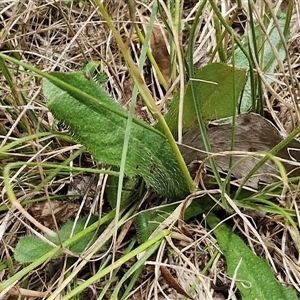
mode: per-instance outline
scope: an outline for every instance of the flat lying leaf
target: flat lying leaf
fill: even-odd
[[[265,260],[255,255],[244,243],[237,235],[232,232],[230,228],[223,224],[219,225],[220,220],[212,214],[207,215],[207,222],[212,229],[218,225],[218,227],[213,231],[217,238],[218,244],[226,259],[228,275],[232,277],[237,270],[236,280],[235,283],[241,293],[243,300],[252,300],[256,299],[263,300],[294,300],[298,299],[295,291],[283,286],[277,282],[269,266]]]
[[[55,228],[55,224],[53,219],[53,215],[54,215],[57,223],[64,222],[71,218],[75,216],[78,211],[80,207],[80,204],[69,201],[55,200],[40,202],[34,203],[29,206],[28,210],[33,217],[47,227],[51,228]]]
[[[169,205],[165,207],[157,207],[156,209],[152,209],[148,211],[144,211],[138,214],[134,221],[135,227],[137,232],[137,236],[139,243],[143,243],[148,240],[151,235],[161,223],[165,221],[173,212],[177,208],[178,204],[172,204],[174,205]],[[184,213],[184,220],[186,221],[192,218],[203,214],[203,212],[209,212],[214,205],[214,201],[207,195],[206,195],[198,199],[195,199],[187,208]]]
[[[278,129],[268,120],[257,114],[251,113],[246,113],[238,116],[236,120],[235,137],[235,142],[233,150],[237,151],[254,152],[268,152],[283,140],[283,138]],[[191,147],[180,146],[180,149],[187,164],[194,160],[204,160],[209,155],[205,152],[205,147],[198,128],[195,128],[186,133],[183,137],[183,143]],[[213,153],[218,153],[231,150],[231,138],[233,129],[231,124],[225,124],[208,128],[207,132]],[[235,178],[240,179],[246,176],[258,163],[262,157],[258,156],[248,156],[246,160],[241,161],[242,156],[232,156],[232,163],[241,162],[232,172]],[[256,188],[259,181],[271,183],[279,180],[275,177],[268,174],[280,174],[277,167],[271,160],[262,166],[256,173],[263,173],[258,177],[251,178],[246,184]],[[276,154],[277,156],[287,160],[300,162],[300,141],[293,140]],[[230,162],[228,154],[214,158],[219,169],[223,171],[228,171]],[[292,176],[300,175],[299,169],[287,162],[282,162],[287,172],[294,171],[289,174]]]
[[[147,241],[151,235],[155,230],[164,220],[168,218],[171,213],[176,209],[177,205],[172,205],[163,208],[159,208],[155,210],[152,210],[140,213],[138,215],[135,219],[134,222],[137,234],[138,242],[141,244]]]
[[[204,121],[224,118],[232,116],[238,105],[238,101],[240,94],[244,87],[246,79],[246,72],[242,69],[235,69],[222,63],[212,63],[198,70],[193,78],[195,87],[200,102],[201,112]],[[190,84],[188,84],[186,93],[184,99],[183,124],[183,132],[187,131],[191,128],[197,126],[197,119]],[[173,133],[177,133],[179,99],[177,97],[171,102],[169,110],[165,117],[168,124]]]
[[[14,259],[19,262],[22,263],[29,263],[34,261],[41,257],[45,254],[53,249],[54,248],[44,242],[40,239],[35,236],[27,236],[22,238],[21,238],[17,244],[14,253]]]
[[[44,80],[43,86],[43,90],[49,104],[49,108],[56,118],[66,123],[77,140],[84,145],[99,162],[111,165],[119,166],[121,161],[121,156],[127,119],[125,110],[115,102],[93,81],[85,77],[83,72],[76,72],[71,74],[57,73],[52,73],[52,75],[86,93],[88,97],[84,98],[71,88],[66,91],[61,89],[47,80]],[[141,121],[134,120],[132,125],[125,170],[127,176],[132,176],[139,175],[143,177],[146,183],[159,193],[165,196],[176,199],[185,197],[188,193],[188,189],[184,178],[173,153],[165,137],[160,133]],[[89,95],[100,101],[91,101]]]
[[[14,255],[15,260],[22,263],[27,263],[32,262],[38,259],[45,254],[54,248],[48,244],[44,242],[36,236],[27,236],[20,239],[16,246],[15,250]],[[87,217],[80,220],[76,223],[74,230],[73,231],[74,222],[69,221],[60,229],[59,234],[60,238],[57,236],[49,236],[47,235],[44,237],[56,245],[60,245],[60,242],[66,242],[70,237],[75,235],[85,229],[85,227],[90,225],[97,221],[98,217],[96,216],[91,216],[87,225],[86,223]],[[90,233],[85,235],[80,239],[69,247],[70,251],[76,254],[82,253],[89,243],[93,241],[95,232]]]

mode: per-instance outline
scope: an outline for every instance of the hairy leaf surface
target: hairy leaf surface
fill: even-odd
[[[105,91],[98,86],[94,81],[87,78],[83,72],[75,72],[70,74],[58,73],[52,73],[52,75],[73,87],[63,90],[49,81],[44,79],[43,89],[45,95],[48,100],[49,108],[56,118],[68,125],[75,138],[87,148],[90,152],[99,162],[111,165],[119,166],[121,161],[121,157],[127,118],[127,114],[125,110],[108,96]],[[133,123],[130,137],[125,170],[127,176],[132,176],[139,175],[143,177],[146,183],[159,193],[165,196],[176,199],[184,197],[188,194],[188,189],[184,178],[169,144],[164,136],[144,122],[135,119]],[[86,95],[78,94],[78,92],[74,87],[86,93]]]

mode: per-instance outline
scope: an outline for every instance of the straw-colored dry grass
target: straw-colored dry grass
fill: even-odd
[[[61,1],[43,1],[7,0],[0,4],[0,22],[1,26],[0,47],[1,52],[9,54],[45,71],[72,71],[80,69],[86,61],[97,60],[101,61],[101,69],[109,78],[105,87],[113,99],[127,107],[132,94],[133,84],[116,43],[92,1],[75,1],[68,6]],[[57,139],[47,140],[29,141],[21,156],[17,150],[1,160],[1,170],[7,163],[15,161],[28,162],[39,162],[39,169],[21,168],[14,172],[15,193],[20,202],[44,197],[59,196],[58,212],[54,215],[44,204],[25,205],[25,209],[46,226],[54,229],[68,220],[89,212],[101,214],[110,208],[102,207],[105,178],[61,173],[39,190],[33,190],[47,174],[43,169],[42,162],[62,162],[81,147]],[[226,265],[221,253],[217,255],[207,274],[201,276],[201,272],[215,253],[215,239],[203,220],[199,219],[188,225],[194,240],[179,241],[168,239],[162,244],[158,253],[146,265],[142,274],[128,299],[181,299],[159,274],[159,265],[166,265],[182,287],[187,290],[196,282],[193,299],[226,299],[230,293],[230,299],[239,299],[226,275]],[[293,229],[286,224],[284,219],[268,214],[237,211],[237,215],[230,221],[233,228],[242,235],[256,254],[266,258],[275,269],[279,281],[295,288],[300,295],[300,267],[298,257],[299,248]],[[1,117],[0,130],[1,146],[27,135],[42,131],[49,131],[55,126],[63,132],[63,124],[56,124],[47,109],[41,89],[41,80],[21,69],[9,64],[16,91],[11,90],[4,78],[0,76]],[[278,76],[270,91],[266,89],[265,95],[268,109],[280,126],[290,132],[299,124],[299,112],[295,110],[299,103],[299,33],[299,7],[296,6],[292,28],[292,37],[287,43],[290,57],[278,69]],[[19,295],[14,299],[25,299],[46,298],[47,293],[58,288],[63,276],[67,273],[66,258],[60,258],[47,263],[28,276],[25,290],[18,283],[3,299],[12,299],[12,294]],[[1,212],[0,234],[1,238],[1,262],[11,258],[18,238],[31,232],[32,225],[16,208]],[[130,48],[133,57],[137,62],[140,48],[136,34],[130,35],[131,22],[125,1],[107,0],[105,5],[115,25]],[[194,64],[199,67],[214,59],[209,54],[216,44],[213,23],[213,13],[207,8],[204,21],[197,35],[194,54]],[[159,104],[166,102],[178,86],[178,82],[170,86],[167,92],[163,89],[150,65],[146,63],[144,70],[145,81]],[[284,208],[299,209],[299,191],[286,191],[279,201]],[[148,1],[136,2],[136,21],[144,25],[150,13],[152,3]],[[95,273],[107,256],[103,256],[88,264],[78,275],[78,283]],[[186,23],[192,24],[195,12],[194,8],[198,1],[185,1],[183,8],[183,17]],[[102,280],[81,295],[81,299],[97,299],[105,284]],[[0,270],[1,282],[21,269],[22,265],[12,261],[12,265]],[[97,163],[88,154],[84,153],[73,164],[80,166],[96,167]],[[152,123],[153,119],[140,100],[135,113],[139,117]],[[234,26],[238,34],[242,35],[247,13],[247,8]],[[241,216],[250,216],[256,225],[256,231],[252,232]],[[116,254],[121,255],[132,235],[130,230]],[[10,204],[1,181],[1,206]],[[231,1],[221,1],[223,15],[230,13]],[[183,28],[182,49],[187,49],[188,31]],[[118,281],[129,265],[125,265],[114,280]],[[158,33],[164,37],[160,42],[168,47],[168,37]],[[85,195],[79,200],[69,195],[76,193]],[[264,240],[265,248],[258,242],[258,235]],[[165,70],[165,78],[169,80],[170,70]],[[108,290],[104,299],[109,299],[112,290]],[[32,111],[37,116],[38,122],[31,116]],[[158,28],[163,28],[163,23],[158,20]],[[284,0],[281,9],[286,8]],[[57,224],[51,219],[53,215]]]

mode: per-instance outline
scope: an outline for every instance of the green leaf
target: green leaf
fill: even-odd
[[[111,207],[111,208],[115,208],[117,204],[118,181],[118,178],[114,176],[109,176],[107,180],[107,182],[105,190],[105,195],[108,202]],[[128,177],[123,179],[123,187],[121,199],[121,203],[124,203],[128,198],[133,197],[140,184],[140,179],[139,177],[128,178]]]
[[[199,96],[200,102],[201,113],[204,121],[224,118],[232,116],[235,109],[237,109],[239,96],[244,87],[246,80],[246,71],[243,69],[236,69],[221,63],[212,63],[198,70],[195,74],[194,78],[189,80],[194,80],[196,91]],[[191,86],[188,84],[184,99],[183,122],[183,132],[187,131],[191,128],[197,126],[197,118],[193,100]],[[171,102],[169,110],[165,118],[173,134],[177,133],[179,98],[178,97]]]
[[[98,72],[97,70],[98,66],[99,68],[100,62],[96,61],[90,61],[85,64],[84,65],[82,69],[86,74],[87,77],[95,78],[95,82],[99,84],[103,84],[103,83],[107,82],[108,78],[107,74],[104,72]]]
[[[262,72],[269,75],[264,78],[269,83],[273,83],[275,76],[274,72],[278,64],[278,61],[275,54],[273,49],[270,44],[271,42],[274,48],[278,51],[278,57],[281,62],[286,58],[286,53],[279,33],[275,25],[273,27],[268,35],[268,39],[267,40],[266,35],[262,30],[259,24],[254,29],[254,38],[257,46],[258,52],[256,56],[260,59],[259,64]],[[252,99],[256,96],[251,94],[251,81],[249,77],[246,83],[242,98],[241,103],[240,109],[241,113],[248,112],[251,107],[253,102]],[[249,63],[241,49],[237,48],[234,54],[235,63],[235,67],[242,68],[249,70]],[[286,18],[285,14],[282,15],[285,16],[278,20],[278,23],[282,31],[283,31],[286,22]],[[245,49],[249,49],[249,35],[244,35],[242,43],[243,43]]]
[[[147,241],[151,235],[155,230],[164,220],[168,218],[171,213],[176,209],[177,205],[173,205],[162,208],[158,208],[154,210],[146,211],[141,213],[135,218],[134,222],[136,230],[138,242],[141,244]]]
[[[38,259],[54,248],[43,241],[36,236],[27,236],[20,239],[16,246],[15,250],[14,255],[15,260],[22,263],[29,263],[34,261]],[[60,245],[60,241],[63,243],[71,237],[75,235],[83,230],[88,226],[92,224],[97,221],[98,217],[94,215],[87,222],[87,217],[83,218],[77,222],[74,227],[74,222],[69,221],[60,229],[59,234],[60,238],[56,235],[55,237],[47,235],[44,237],[56,245]],[[76,254],[81,254],[88,245],[88,244],[92,242],[95,236],[95,231],[85,235],[80,239],[69,247],[70,251]]]
[[[54,248],[44,242],[40,239],[35,236],[27,236],[22,238],[21,238],[17,244],[14,253],[14,259],[19,262],[22,263],[29,263],[34,261],[41,257],[46,253],[53,249]]]
[[[241,293],[243,300],[251,300],[255,299],[264,300],[296,300],[298,299],[295,291],[282,285],[278,282],[276,280],[269,266],[265,260],[255,255],[236,234],[233,233],[230,228],[224,224],[220,224],[220,220],[213,214],[209,214],[207,217],[207,222],[211,228],[217,227],[214,231],[214,233],[217,238],[218,244],[226,259],[228,275],[232,277],[237,271],[235,283]]]
[[[134,221],[138,239],[139,243],[143,243],[148,240],[151,235],[161,223],[165,221],[173,212],[177,208],[178,204],[169,205],[164,207],[158,207],[149,211],[145,211],[138,214]],[[206,195],[198,199],[193,200],[193,202],[189,205],[185,211],[184,220],[187,221],[190,219],[203,214],[203,212],[210,212],[215,203],[208,195]],[[215,206],[215,210],[219,210],[219,207]]]
[[[85,77],[83,72],[69,73],[71,74],[57,73],[50,74],[72,86],[66,92],[47,80],[43,81],[43,90],[45,95],[48,100],[49,108],[56,118],[66,123],[77,140],[84,145],[99,162],[116,166],[120,166],[124,135],[127,119],[126,120],[127,112],[107,95],[106,92],[93,81]],[[131,177],[138,175],[142,176],[147,184],[162,195],[175,199],[179,199],[185,197],[188,193],[188,189],[183,175],[169,144],[164,136],[144,122],[134,119],[130,137],[125,170],[126,174]],[[86,93],[84,97],[75,90],[71,88],[75,87]]]
[[[63,243],[71,237],[84,230],[84,229],[98,220],[97,216],[93,215],[87,222],[87,217],[85,217],[78,221],[74,227],[74,221],[67,221],[63,226],[59,232],[60,238]],[[71,245],[69,248],[70,251],[76,254],[81,254],[84,250],[88,245],[90,243],[94,240],[95,235],[95,231],[85,235],[77,242]],[[58,245],[59,245],[59,240],[57,236],[55,237],[50,237],[49,235],[48,239],[54,243]]]

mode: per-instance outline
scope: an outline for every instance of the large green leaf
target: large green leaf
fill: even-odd
[[[198,70],[193,78],[189,80],[194,80],[194,85],[199,98],[202,117],[204,121],[231,117],[237,108],[240,95],[244,87],[246,80],[246,71],[243,69],[236,69],[225,64],[219,63],[212,63]],[[191,128],[197,126],[197,118],[192,95],[192,90],[190,84],[188,84],[184,99],[183,122],[183,132],[187,131]],[[166,120],[170,128],[175,135],[177,131],[178,117],[179,98],[177,97],[171,102],[169,110],[166,116]]]
[[[71,88],[63,90],[48,80],[44,80],[43,85],[43,90],[48,102],[49,108],[56,118],[62,121],[69,126],[72,133],[77,140],[84,145],[99,162],[116,166],[120,166],[122,150],[127,119],[125,110],[108,96],[104,90],[99,87],[93,80],[89,80],[84,72],[76,72],[68,74],[54,72],[51,75],[86,93],[86,97],[79,93],[75,90]],[[184,178],[169,144],[163,135],[145,123],[135,119],[132,125],[125,169],[126,175],[131,176],[139,175],[143,177],[146,183],[162,195],[176,199],[184,197],[188,194],[188,189]],[[95,100],[91,101],[89,95]]]
[[[227,265],[227,271],[229,276],[233,276],[236,272],[236,280],[235,282],[242,296],[242,300],[251,300],[255,299],[264,300],[296,300],[298,299],[295,291],[283,286],[277,282],[269,266],[265,260],[255,255],[236,234],[233,233],[230,228],[224,224],[220,224],[220,220],[213,214],[209,214],[207,217],[207,222],[211,228],[218,227],[213,231],[217,238],[218,244],[226,259]]]

